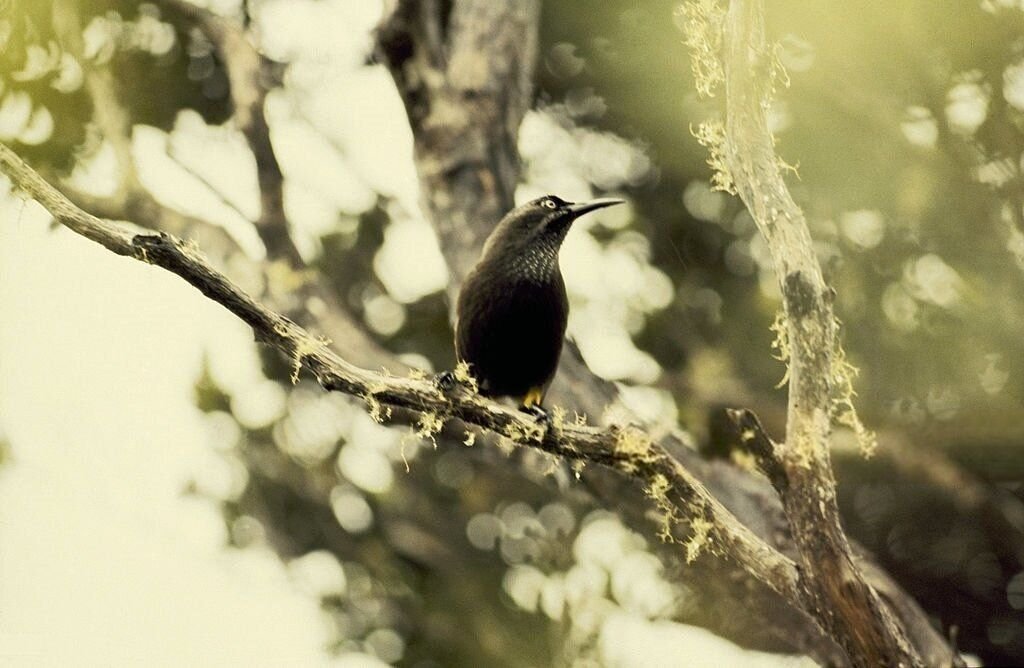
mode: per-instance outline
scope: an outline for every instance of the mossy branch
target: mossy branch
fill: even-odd
[[[800,608],[796,564],[753,534],[710,494],[703,484],[657,443],[636,427],[596,428],[577,423],[559,424],[545,431],[532,417],[483,398],[464,385],[459,390],[445,394],[431,380],[377,373],[355,366],[333,352],[326,341],[314,336],[291,320],[256,301],[207,263],[195,246],[165,233],[137,232],[133,225],[100,219],[78,208],[5,145],[0,144],[0,171],[8,176],[15,188],[38,202],[62,225],[118,254],[166,269],[180,277],[251,327],[257,340],[272,347],[309,372],[325,390],[342,392],[365,400],[369,411],[383,416],[390,408],[401,408],[418,430],[434,432],[439,422],[455,419],[495,433],[518,444],[576,461],[592,463],[616,470],[641,484],[666,516],[665,537],[684,546],[686,555],[693,558],[705,550],[731,558],[752,577]]]
[[[693,56],[707,75],[697,86],[705,94],[719,83],[713,73],[721,71],[726,100],[725,132],[705,133],[718,183],[725,183],[743,200],[771,252],[783,299],[784,317],[776,329],[782,354],[788,358],[789,399],[785,442],[774,444],[756,422],[739,425],[750,443],[763,446],[755,450],[783,502],[802,565],[801,592],[806,608],[844,649],[855,666],[916,666],[924,664],[895,617],[865,580],[841,528],[829,455],[830,428],[836,415],[866,436],[853,409],[849,367],[840,351],[837,322],[833,308],[834,292],[823,278],[803,211],[795,203],[783,178],[784,166],[776,154],[767,116],[777,84],[788,82],[777,60],[776,47],[765,38],[764,0],[731,0],[721,21],[722,37],[690,39],[700,45],[720,45],[720,71],[706,64],[715,54],[702,47]],[[710,17],[723,16],[714,0],[693,1],[687,4],[702,6],[695,29],[707,32],[715,28]]]

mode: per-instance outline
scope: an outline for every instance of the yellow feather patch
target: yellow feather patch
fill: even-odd
[[[536,387],[530,389],[522,399],[521,404],[525,407],[530,407],[536,405],[540,405],[543,399],[544,393],[544,387]]]

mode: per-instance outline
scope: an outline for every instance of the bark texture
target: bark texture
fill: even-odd
[[[753,217],[770,250],[783,297],[789,367],[789,399],[785,442],[773,444],[750,414],[736,415],[747,441],[760,444],[756,450],[783,503],[799,554],[801,567],[800,593],[806,607],[843,648],[856,666],[924,666],[920,653],[909,643],[904,628],[864,578],[841,526],[829,453],[832,416],[842,381],[836,316],[833,311],[833,292],[822,276],[804,214],[794,202],[785,183],[768,123],[768,111],[776,78],[774,52],[765,35],[763,0],[731,0],[724,24],[723,49],[726,121],[723,155],[729,179]]]

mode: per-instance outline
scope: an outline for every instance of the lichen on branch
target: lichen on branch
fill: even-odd
[[[635,427],[601,429],[583,424],[583,420],[559,424],[556,429],[544,429],[532,417],[481,397],[468,382],[446,394],[431,379],[400,377],[370,371],[351,364],[330,349],[326,340],[315,337],[291,320],[256,301],[207,263],[195,246],[165,233],[138,232],[129,225],[97,218],[78,208],[6,146],[0,143],[0,171],[9,177],[13,185],[46,208],[58,223],[116,253],[173,272],[251,327],[258,341],[272,347],[313,376],[324,389],[363,398],[373,419],[384,421],[394,412],[410,419],[417,436],[429,439],[438,433],[444,421],[456,419],[468,425],[494,432],[506,441],[565,458],[576,466],[584,462],[607,467],[636,481],[639,485],[659,490],[658,505],[664,504],[675,520],[665,527],[673,542],[686,543],[684,524],[698,520],[700,546],[711,540],[755,580],[767,586],[799,609],[801,603],[796,594],[797,572],[793,562],[751,532],[724,507],[691,472],[682,466],[663,446]],[[698,552],[695,544],[689,556],[695,557]]]
[[[765,437],[747,439],[765,444],[758,456],[782,500],[803,569],[799,584],[809,611],[846,652],[854,666],[900,665],[917,666],[923,663],[896,618],[865,580],[854,560],[849,543],[841,527],[828,448],[833,420],[851,426],[862,440],[871,438],[857,417],[853,403],[853,370],[840,346],[839,324],[833,312],[834,290],[825,282],[803,210],[795,203],[784,180],[785,163],[778,158],[768,116],[778,85],[788,85],[788,78],[778,59],[778,46],[766,39],[764,0],[731,0],[722,20],[715,0],[693,0],[684,6],[698,92],[708,96],[720,82],[725,87],[726,123],[702,125],[697,138],[708,148],[715,186],[736,193],[747,207],[770,252],[783,300],[782,315],[773,326],[780,358],[787,363],[788,397],[786,439],[777,446]],[[707,33],[720,24],[719,35]]]
[[[690,48],[692,70],[697,91],[703,97],[712,97],[719,86],[724,80],[724,71],[720,54],[722,43],[722,25],[726,14],[717,0],[689,0],[677,9],[676,15],[682,24],[686,36],[685,43]]]

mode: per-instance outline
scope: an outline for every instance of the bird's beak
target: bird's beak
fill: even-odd
[[[599,209],[615,205],[624,203],[624,200],[615,198],[600,198],[585,202],[570,204],[567,208],[574,219],[579,217],[589,212]]]

